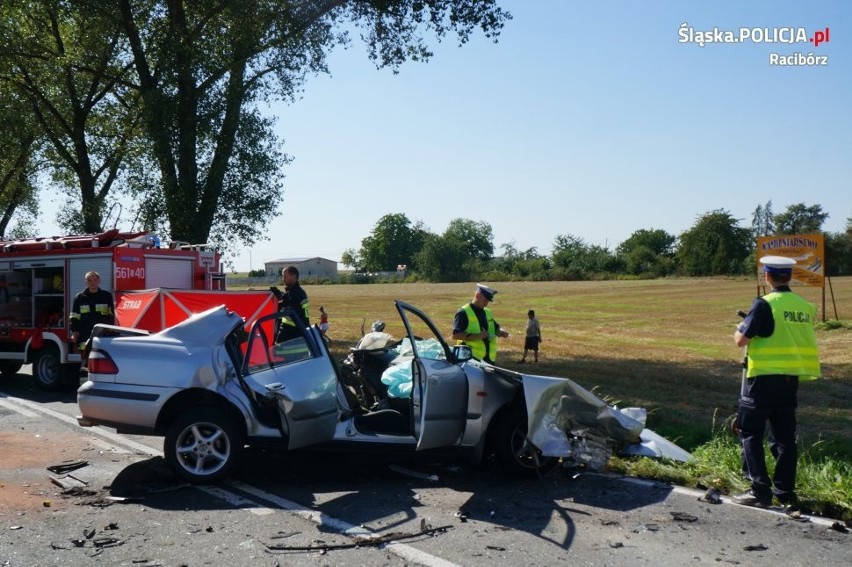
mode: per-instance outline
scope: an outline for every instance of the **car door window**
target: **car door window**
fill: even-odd
[[[252,328],[245,358],[245,369],[248,374],[293,363],[313,357],[312,352],[303,330],[298,331],[282,342],[275,342],[272,338],[272,332],[273,326],[269,324],[271,320],[265,318],[258,321]]]
[[[400,346],[401,354],[409,354],[419,358],[433,360],[448,360],[448,345],[430,320],[420,313],[401,307],[401,312],[408,336]]]

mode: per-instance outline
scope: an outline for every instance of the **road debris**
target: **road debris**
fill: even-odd
[[[698,499],[708,502],[712,504],[722,504],[722,499],[718,491],[713,488],[709,488],[706,492],[703,497]]]
[[[429,474],[411,470],[397,465],[393,464],[389,465],[389,469],[395,472],[409,476],[415,478],[432,482],[436,482],[440,479],[437,475]]]
[[[694,522],[698,521],[698,517],[693,515],[681,512],[672,511],[670,513],[672,517],[675,521],[688,522]]]
[[[749,545],[744,547],[745,552],[746,551],[766,551],[769,549],[766,545],[762,544],[758,544],[754,545]]]
[[[352,549],[367,546],[380,546],[392,542],[426,536],[432,536],[446,532],[453,527],[448,525],[409,533],[403,532],[393,532],[366,536],[360,535],[354,537],[352,543],[338,544],[328,544],[321,540],[317,540],[313,544],[305,546],[272,545],[263,543],[268,553],[277,553],[303,551],[314,551],[322,553],[333,550]]]
[[[93,543],[96,548],[101,548],[116,547],[124,544],[124,541],[118,538],[114,537],[101,537],[93,540]]]
[[[57,465],[53,465],[46,467],[48,471],[52,472],[56,474],[64,474],[84,467],[89,465],[89,461],[66,461]]]
[[[830,527],[832,530],[837,531],[843,533],[847,533],[849,532],[849,528],[841,522],[837,521],[838,522],[833,522]]]

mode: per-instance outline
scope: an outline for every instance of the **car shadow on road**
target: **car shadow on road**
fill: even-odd
[[[576,536],[578,523],[596,522],[604,526],[623,523],[625,513],[665,501],[672,489],[662,484],[654,488],[625,483],[619,478],[558,469],[540,477],[521,479],[507,477],[494,465],[471,466],[462,461],[420,456],[401,459],[397,456],[304,452],[281,453],[261,450],[247,450],[232,479],[305,508],[316,510],[377,533],[413,528],[426,518],[432,526],[482,523],[496,530],[520,530],[564,549],[570,548]],[[269,504],[247,495],[248,503],[229,502],[212,495],[206,486],[196,490],[172,474],[162,458],[156,457],[127,466],[113,481],[110,490],[112,496],[139,499],[147,508],[166,510],[209,510]],[[222,488],[231,490],[227,481]]]
[[[51,402],[70,403],[77,404],[76,392],[79,385],[76,383],[63,384],[57,391],[45,391],[38,388],[35,383],[32,377],[29,373],[20,372],[13,375],[5,375],[0,376],[0,391],[6,395],[38,403],[47,403]]]

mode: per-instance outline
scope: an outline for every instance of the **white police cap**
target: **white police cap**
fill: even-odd
[[[792,268],[796,265],[796,261],[790,258],[771,255],[773,256],[765,256],[760,258],[760,262],[763,266],[764,271],[775,274],[788,274],[792,273]]]
[[[498,291],[482,284],[476,284],[478,290],[489,302],[494,301],[494,297]]]

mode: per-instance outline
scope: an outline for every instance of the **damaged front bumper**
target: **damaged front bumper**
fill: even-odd
[[[668,459],[685,462],[691,459],[690,453],[645,427],[643,410],[636,408],[619,409],[608,404],[590,392],[569,379],[523,374],[523,383],[528,415],[528,440],[546,456],[568,458],[585,463],[593,468],[602,468],[613,451],[623,455],[637,455]]]

